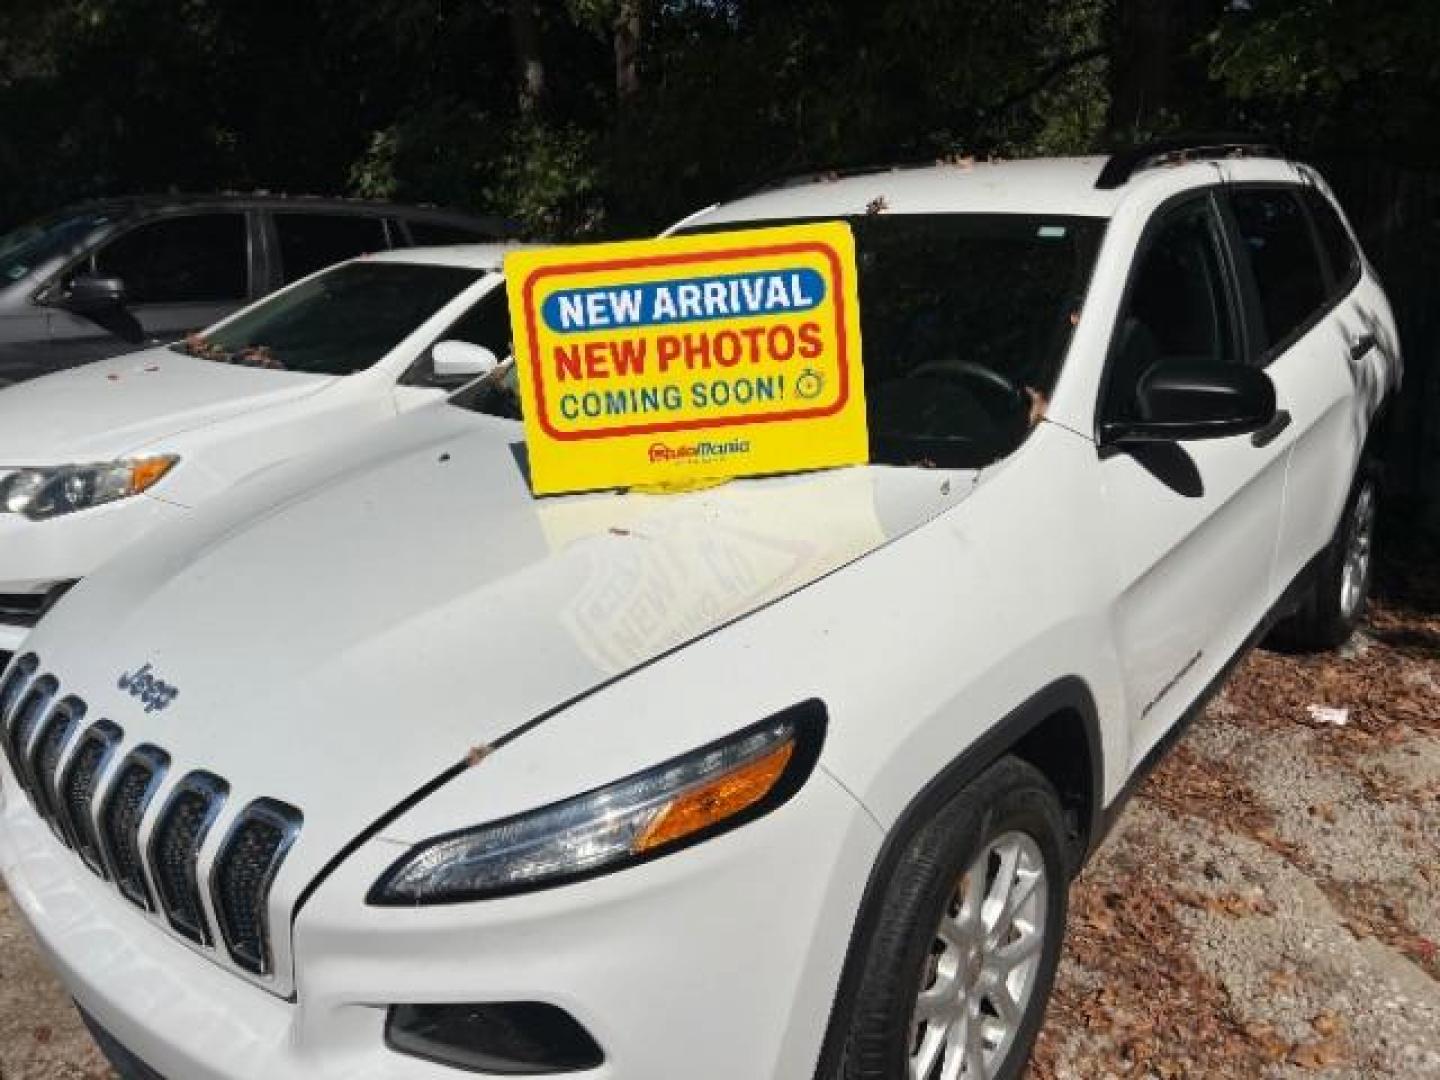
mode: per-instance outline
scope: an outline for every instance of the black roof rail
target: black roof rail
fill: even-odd
[[[1286,154],[1272,141],[1252,135],[1213,134],[1180,136],[1152,141],[1118,151],[1109,158],[1094,186],[1102,191],[1120,188],[1137,172],[1156,165],[1181,163],[1196,160],[1248,157],[1286,158]]]

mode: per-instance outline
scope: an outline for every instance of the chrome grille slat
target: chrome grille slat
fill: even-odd
[[[267,976],[272,970],[267,904],[272,883],[304,820],[298,809],[272,799],[258,799],[247,806],[235,820],[212,869],[210,881],[213,905],[222,935],[233,962],[254,974]]]
[[[0,687],[0,723],[8,724],[10,711],[37,670],[38,660],[34,654],[28,654],[13,664]]]
[[[146,877],[139,841],[139,830],[151,801],[168,768],[169,756],[154,746],[143,745],[130,753],[124,760],[102,804],[99,819],[101,845],[115,883],[129,900],[147,911],[155,911],[155,905]]]
[[[210,773],[196,772],[187,775],[176,785],[159,816],[147,851],[150,868],[162,908],[174,929],[198,944],[210,946],[213,942],[197,880],[198,857],[206,837],[228,794],[228,783]]]
[[[110,875],[101,850],[93,816],[93,801],[100,777],[104,774],[124,737],[123,729],[103,718],[94,724],[82,734],[56,786],[60,813],[67,822],[76,851],[93,872],[109,881]]]
[[[84,716],[85,705],[74,697],[67,697],[54,707],[32,741],[28,763],[32,784],[32,797],[37,810],[62,842],[68,846],[74,846],[66,823],[58,812],[58,801],[55,795],[56,772],[63,750]]]
[[[4,748],[13,773],[19,783],[33,799],[33,781],[29,774],[28,755],[32,740],[58,688],[57,680],[47,674],[33,680],[13,710],[5,733]]]

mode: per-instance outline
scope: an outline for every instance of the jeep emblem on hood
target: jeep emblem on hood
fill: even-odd
[[[151,664],[147,662],[135,672],[122,674],[117,683],[118,688],[127,692],[142,703],[147,714],[165,709],[178,695],[178,688],[159,679],[151,672]]]

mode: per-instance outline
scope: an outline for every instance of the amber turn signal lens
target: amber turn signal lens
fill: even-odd
[[[178,459],[172,456],[161,456],[136,460],[131,463],[130,494],[137,494],[143,492],[159,481],[172,467]]]
[[[635,842],[632,849],[635,854],[641,854],[672,843],[730,818],[756,804],[768,794],[784,774],[795,748],[793,741],[776,748],[765,755],[676,798],[662,810]]]

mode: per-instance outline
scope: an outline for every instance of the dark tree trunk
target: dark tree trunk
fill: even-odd
[[[541,51],[539,27],[533,0],[510,0],[510,26],[516,69],[519,107],[522,113],[531,114],[537,111],[543,103],[546,91],[546,73]]]
[[[1203,123],[1206,101],[1212,97],[1207,78],[1206,61],[1199,48],[1206,33],[1217,25],[1225,10],[1224,0],[1112,0],[1107,30],[1110,53],[1110,105],[1107,125],[1112,138],[1125,139],[1149,136],[1168,128],[1177,117],[1184,117],[1189,124]]]
[[[639,65],[643,31],[642,0],[620,0],[615,18],[613,41],[617,100],[621,109],[626,109],[639,93],[641,83]]]

